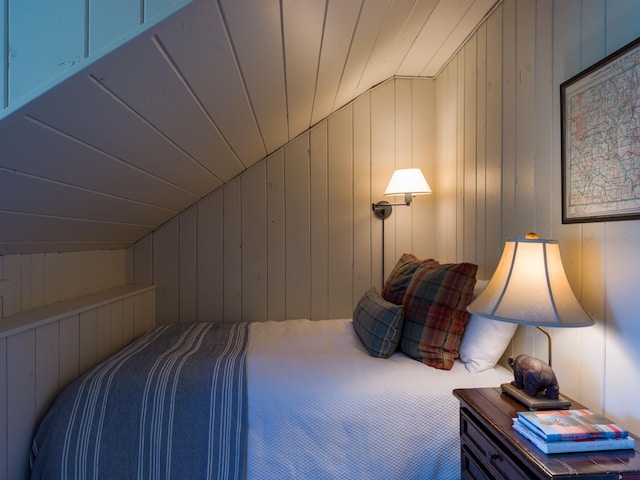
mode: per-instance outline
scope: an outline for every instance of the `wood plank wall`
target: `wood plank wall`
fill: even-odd
[[[4,109],[16,107],[26,102],[50,86],[62,76],[67,76],[95,58],[139,33],[141,27],[161,20],[192,0],[145,0],[106,2],[98,0],[67,0],[63,2],[52,2],[48,0],[0,0],[0,118]]]
[[[394,168],[421,167],[435,194],[416,198],[411,207],[398,206],[385,224],[385,272],[388,273],[401,253],[412,252],[422,257],[439,255],[435,250],[434,210],[440,186],[435,176],[434,132],[435,81],[427,79],[394,78],[371,90],[295,139],[132,247],[129,255],[136,283],[158,284],[157,307],[159,322],[203,320],[225,321],[306,318],[349,318],[357,301],[370,286],[382,287],[382,222],[373,216],[370,204],[384,199],[383,194]]]
[[[640,36],[640,9],[634,0],[504,0],[446,67],[436,80],[437,154],[436,173],[440,188],[436,222],[438,250],[447,249],[451,256],[475,259],[488,277],[494,272],[505,239],[535,231],[542,237],[559,239],[564,266],[577,297],[596,321],[596,326],[580,329],[552,329],[554,367],[563,392],[621,422],[636,434],[640,433],[640,409],[634,395],[640,382],[640,354],[637,345],[640,340],[637,317],[640,306],[640,291],[636,280],[640,259],[640,222],[605,222],[570,225],[561,224],[560,122],[559,84]],[[513,353],[527,353],[547,359],[547,341],[531,327],[521,328],[513,344]]]
[[[146,293],[88,308],[45,325],[0,338],[0,478],[13,479],[27,479],[28,458],[31,438],[36,424],[59,389],[81,373],[155,325],[155,294],[151,291]],[[125,285],[125,250],[105,251],[0,256],[0,302],[5,322],[17,314],[29,312],[89,294]]]

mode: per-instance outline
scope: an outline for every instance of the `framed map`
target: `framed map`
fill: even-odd
[[[640,219],[640,37],[591,67],[561,84],[560,89],[561,108],[562,218],[562,223],[574,223],[619,220]]]

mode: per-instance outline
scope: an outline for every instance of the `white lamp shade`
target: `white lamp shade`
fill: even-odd
[[[558,242],[553,240],[546,240],[535,238],[520,238],[507,240],[495,273],[485,289],[468,307],[468,312],[493,319],[522,324],[553,327],[578,327],[592,325],[594,322],[584,310],[575,297],[563,269]]]
[[[395,170],[385,191],[384,195],[390,196],[395,195],[401,195],[410,194],[415,195],[426,194],[430,194],[431,190],[424,176],[419,168],[408,168]]]

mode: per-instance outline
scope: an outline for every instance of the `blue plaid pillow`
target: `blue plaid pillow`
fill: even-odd
[[[402,336],[403,318],[403,306],[386,301],[372,287],[360,299],[354,311],[353,320],[354,329],[370,355],[375,357],[386,358],[395,352]]]

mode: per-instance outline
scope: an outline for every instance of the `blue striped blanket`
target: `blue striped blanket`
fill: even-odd
[[[248,341],[248,323],[198,323],[161,326],[145,335],[76,380],[60,394],[43,420],[33,440],[31,457],[32,479],[225,479],[244,479],[246,475],[247,422],[245,364]]]

